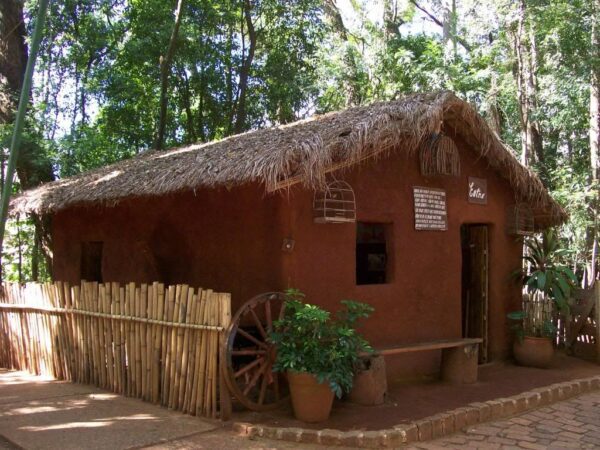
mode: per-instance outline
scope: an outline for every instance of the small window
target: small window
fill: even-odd
[[[101,282],[103,281],[102,274],[102,266],[103,242],[83,242],[81,248],[81,280]]]
[[[375,284],[384,284],[390,281],[388,274],[389,264],[386,237],[388,225],[380,223],[371,223],[357,222],[356,249],[356,281],[357,285]]]

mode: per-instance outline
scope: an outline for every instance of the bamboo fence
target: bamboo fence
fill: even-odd
[[[190,414],[217,417],[219,399],[227,388],[220,383],[219,348],[223,333],[231,319],[231,295],[202,289],[195,290],[187,285],[165,286],[159,282],[148,285],[82,282],[80,286],[56,282],[43,284],[4,284],[0,297],[0,366],[85,384],[92,384],[119,394],[135,397]]]

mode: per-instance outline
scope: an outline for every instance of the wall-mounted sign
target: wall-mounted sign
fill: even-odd
[[[473,177],[468,177],[468,199],[469,203],[483,204],[487,204],[487,180]]]
[[[443,189],[413,186],[414,199],[415,225],[415,230],[427,230],[444,231],[448,229],[447,220],[446,193]]]

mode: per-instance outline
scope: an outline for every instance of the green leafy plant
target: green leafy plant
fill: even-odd
[[[535,320],[531,320],[527,313],[524,311],[515,311],[506,315],[512,321],[511,328],[519,342],[523,342],[524,336],[553,338],[558,330],[551,319],[545,319],[540,322]]]
[[[277,358],[273,368],[278,371],[306,372],[315,375],[320,383],[327,382],[338,398],[352,387],[354,371],[354,366],[358,361],[361,352],[372,352],[372,349],[366,340],[356,331],[355,326],[360,319],[368,317],[374,310],[370,305],[350,300],[342,300],[343,308],[332,317],[329,312],[317,306],[305,303],[303,293],[295,289],[289,289],[286,293],[285,311],[282,319],[274,323],[274,330],[271,334],[271,341],[277,345]]]
[[[569,251],[560,247],[560,242],[554,230],[550,229],[543,233],[541,237],[530,237],[525,240],[526,255],[522,258],[527,263],[526,268],[522,273],[523,284],[531,292],[541,292],[546,297],[552,299],[559,310],[564,310],[568,309],[567,301],[577,280],[576,276],[570,268],[560,262],[562,257]]]
[[[577,281],[575,274],[569,267],[561,263],[561,259],[569,252],[565,249],[561,248],[559,240],[553,229],[545,231],[541,236],[535,236],[527,238],[524,243],[526,251],[523,257],[525,264],[523,269],[515,273],[522,282],[528,293],[541,295],[542,299],[550,299],[558,310],[568,310],[568,299]],[[543,337],[553,337],[557,330],[554,324],[548,314],[541,314],[542,319],[531,317],[524,311],[513,311],[506,316],[514,322],[511,327],[520,341],[526,336]]]

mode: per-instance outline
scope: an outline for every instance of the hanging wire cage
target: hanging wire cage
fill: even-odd
[[[313,204],[313,217],[315,223],[347,223],[356,221],[356,214],[355,197],[353,189],[347,182],[335,180],[327,184],[325,189],[315,192]]]
[[[460,158],[458,150],[453,140],[442,133],[432,133],[426,143],[421,150],[420,157],[421,174],[426,176],[441,175],[460,176]]]
[[[518,203],[507,208],[507,233],[510,235],[515,235],[526,236],[534,234],[534,214],[532,209],[527,203]]]

